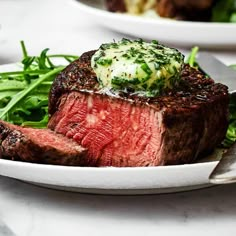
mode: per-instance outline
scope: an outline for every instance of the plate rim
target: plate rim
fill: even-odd
[[[172,171],[173,170],[183,168],[193,168],[201,166],[216,166],[219,161],[218,160],[208,161],[193,163],[186,164],[172,165],[158,166],[138,167],[115,167],[111,166],[103,167],[98,167],[78,166],[69,166],[59,165],[47,164],[35,163],[19,161],[16,161],[4,159],[0,159],[0,165],[2,164],[11,166],[15,166],[22,167],[20,166],[31,167],[37,170],[37,168],[42,169],[46,168],[47,169],[56,169],[61,171],[67,169],[74,170],[72,171],[79,170],[86,172],[95,172],[93,171],[100,172],[111,172],[109,171],[115,172],[113,171],[119,172],[123,172],[125,171],[130,172],[130,171],[134,172],[138,171],[138,172],[142,171],[164,169]]]

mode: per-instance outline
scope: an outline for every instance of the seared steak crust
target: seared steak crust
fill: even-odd
[[[87,163],[91,166],[152,166],[170,164],[190,163],[203,153],[213,150],[224,138],[228,124],[228,104],[229,100],[227,86],[215,83],[212,79],[207,77],[200,71],[185,65],[183,69],[179,86],[172,90],[167,90],[160,96],[150,98],[137,96],[131,92],[125,93],[120,91],[119,96],[104,94],[100,88],[95,74],[90,65],[91,57],[95,50],[84,54],[60,73],[53,83],[49,98],[49,107],[50,119],[48,127],[73,139],[83,146],[88,149]]]
[[[25,128],[10,124],[4,121],[0,121],[0,140],[1,144],[0,149],[0,158],[23,161],[29,162],[36,163],[73,166],[77,165],[81,166],[86,164],[85,162],[87,153],[86,149],[82,147],[72,140],[70,140],[64,136],[56,133],[48,129],[43,129]]]
[[[69,65],[63,72],[59,74],[56,80],[55,80],[50,92],[49,99],[49,114],[53,114],[56,111],[60,101],[58,101],[58,100],[62,94],[67,93],[74,90],[74,91],[78,91],[82,89],[87,90],[93,90],[91,89],[97,90],[98,88],[98,83],[96,78],[96,74],[93,71],[90,65],[90,60],[95,51],[91,51],[84,54],[77,60]]]

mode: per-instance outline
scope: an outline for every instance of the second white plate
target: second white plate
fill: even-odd
[[[211,48],[236,48],[236,24],[232,23],[191,22],[187,21],[178,21],[162,18],[151,18],[108,12],[105,8],[103,0],[72,0],[76,8],[77,6],[79,11],[84,13],[97,23],[116,31],[120,32],[124,34],[149,40],[156,39],[163,43],[187,47],[197,46]]]

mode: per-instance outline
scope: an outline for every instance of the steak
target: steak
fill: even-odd
[[[0,152],[0,158],[38,163],[46,164],[65,165],[74,165],[78,166],[85,165],[87,150],[83,148],[77,143],[69,139],[62,135],[56,133],[48,129],[43,129],[25,128],[7,123],[7,122],[0,121],[0,139],[1,143]]]
[[[228,107],[229,99],[227,87],[208,78],[200,71],[193,68],[186,64],[182,71],[180,83],[174,90],[169,89],[160,96],[152,97],[143,97],[135,95],[131,92],[120,92],[118,96],[111,92],[105,93],[100,88],[96,75],[91,67],[91,58],[95,51],[91,51],[84,54],[61,72],[54,81],[49,96],[49,109],[50,119],[48,124],[49,128],[74,140],[79,144],[88,149],[87,162],[89,166],[114,166],[119,167],[152,166],[191,163],[203,154],[211,151],[224,139],[228,124]]]

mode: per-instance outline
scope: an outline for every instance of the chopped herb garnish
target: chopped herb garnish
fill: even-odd
[[[100,82],[100,86],[123,91],[131,88],[138,94],[149,96],[156,96],[162,93],[165,88],[171,88],[177,85],[179,80],[179,76],[183,63],[183,56],[179,51],[161,45],[155,40],[150,43],[146,43],[141,38],[133,41],[128,39],[123,39],[119,42],[102,45],[92,58],[91,64]],[[113,47],[114,43],[116,47]],[[173,76],[176,79],[172,79]]]

